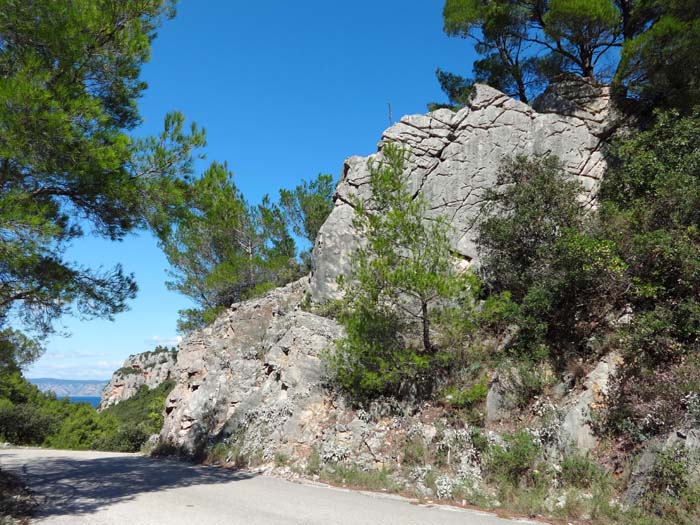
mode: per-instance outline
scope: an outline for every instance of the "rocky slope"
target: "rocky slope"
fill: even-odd
[[[573,448],[589,450],[597,444],[587,420],[591,409],[606,392],[608,378],[618,361],[614,355],[605,359],[582,381],[582,389],[561,383],[553,397],[540,399],[526,411],[508,405],[511,388],[503,378],[492,381],[487,407],[488,431],[480,430],[463,421],[455,421],[442,406],[426,404],[419,406],[382,399],[362,409],[354,408],[324,386],[321,356],[342,333],[342,328],[332,320],[302,310],[303,299],[310,290],[307,277],[258,299],[236,304],[210,327],[192,334],[180,346],[177,362],[177,385],[167,398],[160,441],[196,454],[217,444],[224,450],[221,462],[235,462],[237,457],[253,458],[256,463],[274,466],[281,456],[298,470],[308,470],[313,463],[328,464],[347,462],[364,469],[397,468],[411,461],[412,449],[446,455],[434,489],[427,488],[427,478],[436,475],[431,465],[416,462],[403,480],[428,497],[450,498],[457,489],[484,492],[481,451],[476,440],[481,436],[492,444],[502,443],[500,432],[512,429],[514,420],[527,424],[552,465],[557,465]]]
[[[101,400],[97,410],[101,410],[130,398],[145,384],[150,390],[175,376],[177,352],[167,351],[156,351],[132,355],[127,358],[121,368],[117,370],[102,391]]]
[[[293,455],[299,447],[308,449],[318,439],[316,426],[323,423],[317,414],[329,405],[326,394],[322,386],[320,353],[331,346],[342,333],[336,322],[300,310],[299,304],[308,290],[308,277],[259,298],[237,304],[210,326],[189,336],[180,346],[177,362],[177,384],[166,401],[164,428],[161,435],[163,440],[191,450],[209,439],[218,440],[240,435],[242,428],[246,433],[243,445],[248,452],[261,452],[268,458],[281,449]]]
[[[501,431],[512,429],[515,421],[526,423],[554,466],[573,448],[589,450],[597,444],[590,427],[590,412],[606,393],[608,378],[620,361],[614,355],[608,356],[579,382],[562,383],[527,410],[518,409],[510,402],[514,378],[496,374],[491,383],[486,406],[487,431],[477,431],[468,423],[451,420],[449,412],[438,405],[402,405],[384,399],[362,409],[353,408],[324,386],[321,356],[343,332],[335,321],[302,310],[310,297],[322,301],[336,296],[336,277],[347,269],[353,247],[360,241],[352,228],[352,196],[366,198],[367,158],[348,158],[336,194],[336,207],[322,229],[314,249],[314,270],[312,276],[273,291],[261,298],[237,304],[206,329],[193,333],[180,345],[174,376],[178,382],[166,401],[165,422],[159,441],[191,451],[210,449],[216,444],[225,452],[222,461],[233,461],[238,454],[270,465],[282,456],[297,468],[348,461],[367,469],[405,465],[412,450],[430,450],[446,459],[439,474],[431,473],[432,467],[419,460],[407,475],[419,492],[449,498],[457,487],[483,490],[479,437],[493,443],[501,442]],[[442,110],[426,115],[405,117],[384,133],[375,158],[389,141],[398,141],[411,149],[410,173],[414,191],[424,193],[434,215],[445,215],[451,220],[453,249],[470,262],[477,258],[472,236],[482,193],[495,184],[499,164],[505,156],[519,154],[551,154],[560,157],[566,170],[583,183],[583,199],[592,203],[606,165],[604,154],[605,140],[615,126],[608,89],[591,84],[566,82],[552,88],[536,102],[537,111],[489,87],[477,86],[469,105],[458,113]],[[435,489],[428,489],[426,479],[433,478]]]

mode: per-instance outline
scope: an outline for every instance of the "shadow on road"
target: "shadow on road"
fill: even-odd
[[[96,459],[61,458],[47,457],[33,460],[22,467],[21,476],[38,497],[40,502],[39,517],[93,513],[101,508],[132,499],[140,494],[196,485],[209,485],[233,482],[251,478],[254,474],[238,471],[231,471],[218,468],[197,466],[171,460],[159,460],[135,456],[116,456]],[[12,454],[3,454],[8,458]]]

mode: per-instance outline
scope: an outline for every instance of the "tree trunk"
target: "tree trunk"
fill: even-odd
[[[527,104],[529,101],[528,99],[525,85],[520,74],[515,78],[518,90],[518,94],[521,101]]]
[[[424,354],[432,353],[432,346],[430,340],[430,323],[428,315],[428,305],[426,301],[421,301],[422,328],[423,330],[423,340]]]

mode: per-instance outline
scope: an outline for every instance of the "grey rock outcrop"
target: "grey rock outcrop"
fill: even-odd
[[[517,390],[521,388],[519,375],[517,369],[511,368],[497,371],[490,383],[486,398],[486,421],[492,423],[513,419],[513,413],[517,408]]]
[[[224,462],[236,453],[269,466],[279,457],[288,458],[298,468],[305,468],[313,454],[323,464],[348,461],[369,469],[397,465],[405,453],[404,446],[407,439],[415,441],[421,447],[435,447],[445,451],[455,470],[454,479],[444,479],[443,491],[468,483],[475,486],[481,482],[480,466],[469,429],[444,428],[440,433],[434,423],[440,410],[424,410],[416,412],[415,407],[388,400],[381,400],[364,409],[353,408],[324,385],[321,353],[331,349],[344,331],[335,321],[300,310],[300,304],[310,288],[306,278],[259,298],[234,305],[211,326],[190,335],[180,346],[178,358],[178,383],[166,401],[164,426],[159,441],[193,452],[219,443],[225,451]],[[431,471],[429,467],[417,470],[412,475],[418,482]]]
[[[625,499],[631,503],[638,501],[649,489],[649,484],[653,479],[661,454],[667,454],[683,464],[687,472],[688,480],[696,484],[700,482],[700,428],[685,428],[672,431],[661,440],[654,440],[646,446],[644,450],[637,459],[633,467],[630,478],[630,482],[625,493]],[[683,481],[678,479],[679,484]]]
[[[563,403],[563,418],[560,429],[559,440],[565,448],[572,448],[583,451],[588,451],[594,448],[598,442],[591,426],[591,413],[603,403],[608,392],[610,378],[622,363],[621,355],[613,352],[609,354],[597,364],[594,370],[589,373],[584,379],[581,392],[573,391]]]
[[[304,440],[308,420],[314,414],[314,405],[323,405],[320,352],[332,346],[334,340],[340,337],[341,329],[334,321],[299,310],[299,304],[308,289],[308,277],[276,290],[260,298],[236,304],[210,326],[192,334],[181,344],[178,359],[178,383],[166,401],[164,428],[161,435],[163,440],[192,450],[203,437],[225,438],[238,432],[244,426],[248,436],[246,447],[274,451],[284,442]]]
[[[445,216],[451,227],[450,238],[453,250],[468,261],[474,261],[478,256],[474,241],[475,231],[484,191],[497,185],[497,172],[504,158],[519,155],[554,155],[560,159],[566,171],[580,180],[585,192],[582,198],[591,201],[595,195],[606,167],[604,152],[605,139],[615,127],[616,115],[612,108],[609,89],[581,80],[569,80],[549,89],[538,101],[537,110],[487,86],[477,85],[467,106],[456,113],[443,109],[424,115],[409,115],[385,131],[379,144],[379,152],[367,158],[353,157],[346,160],[335,196],[335,208],[319,232],[313,252],[314,268],[311,281],[312,299],[320,302],[337,297],[337,277],[349,269],[351,255],[361,241],[352,226],[354,198],[369,200],[368,161],[381,158],[383,147],[389,143],[399,143],[411,152],[407,165],[409,182],[413,192],[422,194],[428,203],[430,217]]]
[[[151,390],[175,376],[177,352],[169,351],[156,351],[132,355],[127,358],[121,368],[115,372],[107,385],[103,389],[98,411],[133,397],[144,384]]]
[[[412,191],[426,197],[430,217],[444,216],[450,223],[453,250],[468,262],[479,262],[473,237],[484,192],[497,184],[497,173],[503,158],[519,154],[556,155],[568,173],[582,181],[584,201],[593,202],[606,166],[604,147],[615,121],[607,88],[587,83],[580,91],[570,82],[552,88],[539,99],[536,110],[486,86],[477,86],[468,106],[456,113],[446,110],[405,117],[383,134],[378,153],[368,158],[352,157],[347,160],[335,196],[335,208],[319,232],[313,252],[314,274],[263,296],[233,305],[209,327],[191,334],[180,345],[174,376],[177,384],[166,400],[164,426],[158,440],[190,451],[223,449],[225,463],[237,453],[270,466],[277,457],[288,458],[298,470],[314,457],[326,466],[347,460],[366,469],[402,464],[406,455],[415,454],[416,467],[408,476],[422,488],[432,466],[423,464],[418,451],[430,449],[445,457],[452,477],[439,476],[432,491],[442,498],[454,488],[481,484],[481,460],[469,425],[454,426],[441,407],[428,404],[404,406],[395,401],[378,401],[361,409],[346,405],[344,398],[325,386],[321,357],[343,334],[342,328],[332,320],[301,310],[310,295],[317,302],[337,297],[337,277],[347,272],[353,251],[362,241],[352,227],[354,198],[369,200],[368,160],[381,158],[383,147],[391,141],[405,145],[411,152],[408,168]],[[604,395],[608,378],[618,361],[609,356],[584,381],[582,387],[562,393],[558,407],[548,399],[539,400],[529,420],[543,423],[533,432],[539,441],[561,455],[560,442],[589,448],[594,441],[587,414]],[[515,409],[510,391],[519,386],[516,374],[504,374],[492,383],[486,405],[488,424],[508,423]],[[485,435],[490,443],[499,443],[499,435],[489,430]]]

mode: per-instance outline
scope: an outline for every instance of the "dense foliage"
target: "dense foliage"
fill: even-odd
[[[699,102],[697,53],[700,49],[700,10],[695,0],[552,0],[547,2],[527,0],[446,0],[443,11],[444,29],[448,35],[472,39],[480,57],[473,65],[474,78],[465,78],[438,70],[438,80],[453,105],[462,105],[470,85],[476,82],[486,83],[526,102],[530,101],[555,77],[562,74],[573,74],[615,83],[621,93],[643,101],[650,107],[662,105],[689,107]]]
[[[320,174],[312,181],[303,181],[292,190],[280,189],[280,203],[286,223],[293,233],[313,246],[320,229],[333,208],[333,196],[335,188],[332,175]],[[301,253],[301,257],[307,269],[311,267],[310,250]]]
[[[597,233],[594,214],[587,213],[586,204],[580,200],[584,190],[579,184],[567,177],[555,159],[546,158],[539,160],[519,158],[504,163],[500,171],[497,188],[487,192],[482,210],[485,219],[481,224],[477,241],[482,259],[481,274],[493,294],[499,294],[505,322],[518,325],[518,333],[510,345],[521,353],[550,354],[561,366],[574,357],[590,355],[590,337],[608,324],[610,313],[621,304],[627,266],[620,257],[615,242]]]
[[[313,243],[320,227],[332,210],[332,177],[322,174],[312,181],[304,181],[293,190],[280,190],[280,203],[275,203],[266,195],[258,205],[251,205],[235,184],[234,177],[226,165],[214,162],[187,190],[186,205],[173,219],[167,235],[161,235],[161,245],[172,268],[167,286],[191,298],[199,307],[181,311],[178,326],[181,332],[188,332],[211,323],[223,310],[236,302],[256,296],[275,287],[295,280],[310,269],[309,252],[301,252],[301,262],[297,258],[297,250],[293,234]]]
[[[466,331],[472,306],[472,287],[476,284],[468,272],[460,273],[452,257],[445,222],[441,219],[425,221],[427,207],[423,198],[412,194],[407,185],[405,169],[406,151],[390,143],[383,150],[383,160],[369,164],[369,184],[373,193],[370,202],[354,201],[356,216],[354,225],[367,242],[353,253],[352,268],[344,283],[345,300],[344,313],[340,318],[348,335],[338,343],[337,351],[330,356],[330,365],[335,378],[344,389],[359,397],[387,394],[424,394],[432,385],[436,368],[444,358],[435,342],[435,337],[442,335],[445,324],[463,324]]]
[[[700,390],[698,363],[700,359],[700,237],[700,111],[690,115],[682,118],[675,112],[660,113],[652,127],[618,143],[615,148],[616,160],[603,186],[601,220],[608,236],[615,242],[628,265],[629,291],[625,297],[634,315],[628,326],[621,330],[618,344],[627,362],[618,379],[607,423],[620,432],[625,432],[638,439],[671,429],[692,412],[693,398]]]
[[[221,311],[236,302],[290,281],[299,275],[299,268],[295,258],[295,244],[286,227],[282,210],[266,198],[257,206],[250,205],[234,183],[233,175],[224,164],[213,163],[192,185],[187,197],[187,208],[174,222],[169,234],[163,237],[161,245],[173,269],[168,286],[193,299],[200,307],[181,312],[180,330],[186,332],[211,323]]]
[[[125,274],[120,266],[107,270],[92,270],[64,259],[65,246],[88,231],[116,241],[135,228],[150,225],[157,229],[165,227],[163,219],[191,166],[191,148],[204,144],[202,132],[193,126],[189,133],[183,130],[183,117],[178,114],[168,115],[162,136],[134,139],[127,133],[140,122],[136,102],[146,85],[139,78],[142,65],[149,59],[150,44],[161,21],[174,15],[174,2],[163,0],[132,2],[109,2],[102,0],[74,0],[63,2],[22,2],[3,0],[0,4],[0,212],[0,345],[24,348],[21,362],[38,352],[8,325],[20,325],[38,336],[51,332],[55,318],[75,310],[83,317],[109,317],[124,310],[137,289],[132,276]]]
[[[600,430],[636,444],[680,425],[697,424],[700,386],[700,327],[700,265],[700,201],[700,115],[697,111],[683,118],[676,110],[657,114],[653,125],[617,141],[612,147],[611,166],[599,195],[598,209],[583,207],[575,198],[582,193],[550,160],[537,161],[521,159],[506,164],[502,172],[502,189],[489,193],[484,209],[488,217],[480,227],[479,241],[483,257],[482,275],[492,295],[490,300],[499,299],[501,322],[519,327],[510,345],[521,355],[531,353],[552,358],[561,368],[578,358],[585,360],[616,349],[626,362],[615,377],[606,408],[599,416]]]

